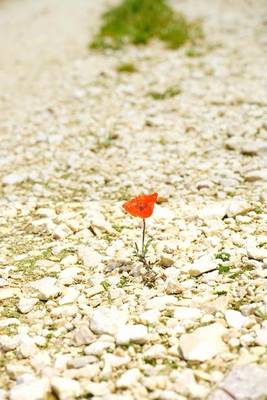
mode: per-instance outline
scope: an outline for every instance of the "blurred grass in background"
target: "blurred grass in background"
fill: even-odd
[[[199,21],[188,22],[184,15],[175,12],[166,2],[166,0],[123,0],[119,5],[111,9],[103,15],[103,25],[90,44],[90,48],[97,49],[104,49],[108,48],[117,49],[121,48],[124,44],[136,44],[134,45],[147,44],[151,38],[157,38],[165,42],[168,47],[174,49],[178,48],[188,41],[193,42],[203,36],[201,25]]]

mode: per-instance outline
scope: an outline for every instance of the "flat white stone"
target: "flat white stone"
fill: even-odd
[[[256,344],[258,344],[260,346],[267,346],[267,327],[265,327],[263,328],[256,332],[258,333],[257,334],[255,340]]]
[[[204,220],[213,219],[221,219],[226,215],[227,209],[227,204],[225,203],[213,203],[206,206],[198,212],[198,216]]]
[[[168,306],[177,305],[178,303],[178,301],[176,297],[171,295],[166,295],[164,296],[157,296],[150,299],[149,299],[145,305],[145,309],[147,310],[152,309],[163,310]]]
[[[34,298],[21,298],[17,306],[18,309],[21,313],[26,314],[30,312],[38,302],[38,299]]]
[[[231,396],[231,399],[244,400],[242,399],[256,400],[265,399],[267,394],[267,369],[255,364],[249,364],[235,367],[230,371],[219,385],[219,388],[222,389]],[[214,396],[210,399],[214,400]]]
[[[65,266],[68,266],[76,264],[78,260],[78,257],[75,255],[69,255],[65,257],[61,260],[61,262],[60,263]]]
[[[152,346],[144,352],[144,357],[147,359],[161,359],[166,357],[166,353],[167,353],[166,347],[160,344],[156,344]]]
[[[249,182],[262,181],[267,181],[267,169],[260,169],[262,170],[257,170],[251,171],[245,174],[245,180]]]
[[[160,311],[156,309],[155,310],[151,309],[151,310],[146,311],[142,313],[141,313],[139,317],[141,322],[145,324],[149,324],[153,325],[157,324],[161,315]]]
[[[105,349],[112,348],[114,348],[114,344],[112,342],[108,341],[96,341],[85,348],[84,351],[86,355],[94,355],[98,356],[103,354]]]
[[[78,249],[78,255],[82,262],[86,267],[97,267],[102,261],[102,256],[94,250],[88,247],[84,246],[80,246]]]
[[[180,348],[183,356],[186,360],[193,361],[205,361],[211,359],[219,353],[224,350],[225,346],[222,340],[222,335],[226,332],[226,328],[222,325],[218,323],[215,323],[210,325],[196,329],[193,333],[183,334],[180,339]]]
[[[121,389],[124,388],[129,388],[135,385],[141,377],[141,373],[139,369],[137,368],[132,368],[123,373],[117,381],[116,383],[116,387]]]
[[[17,347],[18,343],[19,340],[17,335],[13,337],[13,336],[4,335],[0,335],[0,349],[5,352],[13,350]]]
[[[130,343],[143,344],[145,343],[149,340],[147,327],[143,325],[139,324],[135,325],[126,325],[119,328],[115,336],[116,343],[120,345],[128,344]]]
[[[40,300],[47,300],[56,297],[61,293],[61,289],[60,288],[56,286],[57,279],[55,278],[50,277],[46,277],[30,283],[29,285],[37,291],[37,295]]]
[[[29,336],[25,334],[24,334],[20,336],[19,335],[19,340],[17,350],[17,355],[22,358],[27,358],[32,356],[37,353],[37,348],[33,339]]]
[[[15,172],[5,176],[2,180],[2,183],[5,185],[13,185],[21,183],[26,179],[25,175],[16,173]]]
[[[67,378],[61,377],[55,377],[53,378],[52,378],[50,383],[51,383],[52,388],[60,400],[71,400],[81,395],[81,387],[79,382],[75,380]]]
[[[70,288],[66,288],[63,292],[63,297],[59,299],[58,303],[59,305],[63,305],[70,304],[76,301],[80,294],[80,292],[76,289],[72,287],[68,287]]]
[[[184,271],[189,273],[192,276],[198,276],[204,273],[209,272],[215,269],[217,269],[218,265],[218,262],[211,255],[207,254],[206,254],[202,256],[197,260],[194,263],[186,265],[183,269]]]
[[[124,310],[120,310],[115,307],[106,307],[100,306],[93,311],[90,321],[90,327],[93,332],[97,334],[107,334],[114,335],[118,330],[122,326],[127,322],[128,318],[128,312]]]
[[[201,318],[202,314],[201,310],[200,310],[197,308],[190,307],[186,307],[178,306],[180,307],[176,307],[174,311],[174,318],[176,318],[179,320],[195,320]]]
[[[20,294],[20,290],[16,288],[11,288],[3,287],[5,288],[0,288],[0,301],[3,300],[10,298],[12,298],[18,296]]]
[[[20,321],[16,318],[4,318],[6,319],[1,319],[0,322],[0,328],[4,328],[12,325],[20,325]]]
[[[248,257],[253,259],[261,261],[262,260],[267,259],[267,249],[265,248],[252,247],[248,247],[247,249],[247,253]]]
[[[225,313],[225,318],[229,326],[233,328],[240,329],[241,329],[242,325],[243,327],[249,319],[249,318],[242,315],[241,312],[240,312],[236,310],[226,310]]]
[[[9,393],[9,399],[12,400],[29,400],[29,398],[32,400],[40,400],[45,399],[49,391],[49,382],[47,378],[37,378],[27,382],[15,385],[16,386],[12,387]]]
[[[59,282],[65,285],[70,285],[74,282],[77,277],[82,271],[83,270],[79,267],[74,266],[72,267],[68,267],[61,271],[58,277]]]
[[[242,199],[233,199],[228,206],[227,211],[227,216],[230,217],[234,217],[238,215],[244,215],[251,210],[251,206],[250,205],[246,200]]]

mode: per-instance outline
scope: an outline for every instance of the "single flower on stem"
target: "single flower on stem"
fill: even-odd
[[[140,252],[137,244],[135,243],[136,250],[136,254],[141,261],[146,265],[147,265],[146,259],[146,255],[148,247],[151,242],[151,239],[145,244],[146,224],[146,218],[148,218],[152,215],[154,210],[154,206],[156,202],[158,197],[158,193],[155,193],[147,195],[141,195],[123,204],[122,208],[132,216],[142,218],[143,223],[142,236],[142,243],[141,252]]]

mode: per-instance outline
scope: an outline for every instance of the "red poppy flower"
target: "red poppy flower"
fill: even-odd
[[[139,217],[144,219],[149,217],[152,215],[156,201],[157,201],[158,193],[152,193],[154,194],[146,195],[141,195],[125,203],[124,203],[122,207],[131,215],[135,217]]]

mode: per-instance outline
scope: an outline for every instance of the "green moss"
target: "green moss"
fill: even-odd
[[[128,281],[127,277],[123,276],[122,277],[121,275],[120,280],[117,286],[120,288],[124,287],[128,282]]]
[[[154,358],[150,358],[152,359],[145,358],[144,361],[145,363],[155,367],[157,364],[157,360]]]
[[[112,285],[107,281],[105,280],[101,282],[101,284],[105,290],[106,291],[108,291],[110,286]]]
[[[189,57],[193,57],[191,58],[198,57],[202,56],[203,53],[198,49],[194,47],[190,47],[186,52],[186,55]]]
[[[258,307],[255,311],[255,315],[263,320],[267,320],[267,313],[262,312]]]
[[[178,365],[176,361],[172,360],[164,359],[163,362],[163,366],[164,364],[167,368],[167,370],[176,369],[178,369]]]
[[[23,274],[23,278],[28,279],[28,278],[32,279],[36,279],[41,278],[46,274],[44,272],[40,270],[40,268],[36,265],[37,261],[42,260],[48,260],[51,255],[51,251],[52,250],[48,249],[36,256],[26,257],[25,258],[14,263],[16,266],[16,272]]]
[[[214,291],[214,294],[219,295],[227,295],[227,291],[223,290],[219,291]]]
[[[119,64],[116,69],[118,71],[116,72],[123,73],[133,73],[137,72],[137,69],[134,64],[130,63],[121,63],[123,64]]]
[[[97,49],[103,49],[108,48],[117,49],[128,43],[137,45],[146,44],[153,38],[157,38],[165,42],[169,48],[176,49],[188,41],[192,41],[196,38],[202,36],[202,30],[199,22],[189,23],[182,14],[174,12],[168,5],[165,0],[122,0],[118,6],[112,8],[103,15],[103,25],[90,44],[90,48]]]
[[[152,97],[155,100],[163,100],[174,97],[180,94],[181,93],[181,89],[177,86],[172,86],[174,87],[169,87],[165,90],[163,92],[153,91],[149,92],[148,95]]]
[[[239,278],[243,273],[248,272],[252,270],[253,270],[253,266],[249,265],[242,265],[241,268],[230,275],[229,274],[229,278],[234,279]]]
[[[227,265],[220,264],[219,267],[219,274],[224,274],[229,272],[230,271],[230,267],[231,266]]]
[[[21,315],[17,309],[17,298],[9,298],[1,301],[0,314],[2,317],[7,318],[19,318],[22,316]],[[13,325],[3,328],[6,332],[16,330],[16,326],[15,328],[14,325]]]
[[[216,254],[215,257],[217,259],[221,259],[223,261],[229,261],[230,259],[230,254],[225,252],[220,252]]]

